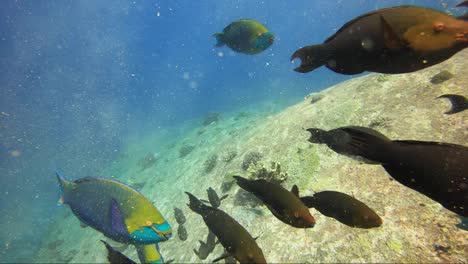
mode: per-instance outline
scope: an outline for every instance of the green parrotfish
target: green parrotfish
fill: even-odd
[[[399,6],[377,10],[364,14],[348,22],[322,44],[307,46],[297,50],[290,59],[301,58],[301,65],[294,70],[305,74],[323,65],[336,72],[343,74],[357,74],[367,71],[392,74],[414,72],[442,62],[458,52],[468,47],[468,22],[461,18],[457,18],[436,10],[414,6]]]
[[[275,183],[269,182],[263,179],[253,180],[246,179],[239,176],[233,176],[240,187],[245,190],[253,194],[263,202],[276,218],[289,225],[299,228],[310,228],[315,226],[315,220],[309,211],[308,207],[300,200],[297,187],[295,184],[291,192],[287,190],[280,185]]]
[[[274,40],[274,34],[267,29],[264,25],[257,21],[249,19],[240,19],[233,22],[224,28],[223,32],[214,34],[217,40],[216,46],[220,47],[226,45],[234,51],[246,54],[256,54],[261,52],[271,46]]]

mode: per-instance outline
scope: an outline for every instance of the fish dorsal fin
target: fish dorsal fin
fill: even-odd
[[[380,19],[382,30],[383,37],[385,46],[389,49],[393,50],[402,48],[403,47],[402,43],[403,43],[399,37],[391,26],[385,19],[382,15],[380,15]]]
[[[115,199],[112,199],[110,209],[110,213],[112,228],[114,231],[123,236],[127,236],[129,234],[125,223],[121,212],[117,202]]]
[[[297,197],[299,197],[299,192],[298,188],[296,184],[294,184],[291,190],[292,193]]]

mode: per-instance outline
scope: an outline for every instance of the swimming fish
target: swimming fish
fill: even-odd
[[[186,228],[185,229],[184,225],[180,224],[178,227],[178,229],[177,233],[180,240],[183,241],[187,240],[188,236],[188,234]]]
[[[161,255],[159,254],[160,250],[158,245],[157,243],[155,244],[135,244],[139,258],[142,264],[143,263],[149,263],[153,264],[166,263],[172,262],[174,260],[165,261]]]
[[[462,95],[450,94],[445,94],[438,97],[436,98],[445,98],[449,99],[452,105],[450,110],[444,113],[447,114],[453,114],[464,111],[464,110],[468,109],[468,103],[467,99],[463,96]]]
[[[194,249],[193,250],[196,255],[202,260],[205,260],[210,253],[213,252],[214,249],[217,243],[218,245],[219,241],[216,241],[216,236],[210,231],[209,230],[206,240],[206,242],[199,240],[200,245],[198,250]]]
[[[330,138],[325,135],[330,132],[335,136],[334,140],[335,144],[332,149],[340,153],[345,153],[357,155],[380,164],[396,180],[402,184],[425,195],[438,202],[447,209],[465,217],[468,217],[468,147],[460,145],[438,142],[433,142],[409,140],[391,140],[374,130],[363,127],[343,127],[328,131],[317,133],[318,129],[307,129],[317,134],[324,133],[320,138]],[[312,142],[317,140],[308,139]],[[342,133],[337,133],[340,129]]]
[[[217,194],[215,190],[213,188],[209,187],[207,190],[208,196],[208,200],[212,207],[217,208],[220,206],[222,200],[228,197],[228,194],[225,195],[220,198]],[[206,202],[209,202],[208,201],[204,200],[202,200],[201,201]]]
[[[233,22],[223,29],[223,32],[214,34],[217,40],[216,46],[219,47],[226,45],[234,51],[246,54],[256,54],[261,52],[271,46],[274,40],[274,34],[267,29],[264,25],[257,21],[249,19],[240,19]]]
[[[297,187],[296,185],[291,192],[283,188],[281,185],[269,182],[263,179],[253,180],[246,179],[239,176],[233,176],[241,188],[253,194],[263,202],[273,214],[277,218],[283,222],[294,227],[301,228],[312,228],[315,224],[315,220],[310,213],[308,207],[299,199]]]
[[[101,178],[83,178],[73,181],[68,181],[57,172],[56,173],[60,186],[61,196],[59,203],[64,203],[69,205],[72,211],[82,223],[93,228],[102,233],[106,236],[116,241],[125,243],[150,244],[168,240],[171,236],[172,230],[169,224],[155,206],[146,198],[136,190],[124,184],[117,181]]]
[[[414,6],[398,6],[378,10],[364,14],[348,22],[322,44],[307,46],[297,50],[290,59],[301,58],[301,65],[294,70],[305,74],[323,65],[338,73],[352,75],[367,71],[392,74],[414,72],[442,62],[458,52],[468,47],[468,22],[451,16],[442,12],[426,8]]]
[[[301,201],[308,207],[317,209],[321,213],[327,216],[335,219],[342,223],[351,227],[366,228],[372,228],[381,226],[382,220],[374,211],[365,204],[351,196],[340,192],[332,191],[323,191],[314,194],[313,196],[307,196],[301,197]]]
[[[115,249],[109,244],[106,241],[102,240],[101,239],[102,244],[103,242],[108,251],[108,258],[107,256],[108,261],[112,264],[136,264],[136,262],[135,262],[120,252]]]
[[[189,197],[190,202],[188,205],[191,210],[202,216],[204,221],[208,227],[216,236],[221,244],[226,249],[227,253],[212,261],[214,262],[226,258],[230,255],[236,258],[241,263],[266,263],[263,253],[253,237],[249,234],[247,230],[234,219],[222,210],[208,206],[203,203],[190,193],[186,192]]]
[[[184,214],[182,210],[176,207],[174,207],[174,215],[177,223],[180,224],[180,225],[185,223],[186,221],[185,215]]]

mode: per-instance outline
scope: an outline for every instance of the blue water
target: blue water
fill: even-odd
[[[2,0],[0,11],[0,196],[0,261],[15,262],[32,262],[41,237],[53,221],[56,212],[57,186],[53,173],[54,168],[59,168],[72,178],[87,175],[99,175],[102,170],[117,160],[127,138],[150,131],[168,129],[177,137],[186,123],[203,117],[209,112],[232,112],[266,102],[272,102],[276,111],[293,104],[309,93],[318,91],[354,76],[339,75],[323,67],[309,74],[300,74],[293,71],[295,64],[289,62],[290,55],[301,46],[322,42],[345,22],[361,14],[375,9],[403,4],[411,4],[458,12],[452,8],[458,1],[327,0],[287,1],[282,0],[196,1],[114,1],[92,0],[18,1]],[[222,30],[227,25],[238,18],[252,18],[264,23],[275,35],[275,43],[263,53],[251,56],[232,52],[226,47],[216,48],[211,35]]]

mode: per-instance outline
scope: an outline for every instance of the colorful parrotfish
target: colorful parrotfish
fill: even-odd
[[[158,263],[163,261],[163,260],[154,244],[168,240],[172,234],[172,230],[170,225],[154,205],[139,192],[125,184],[112,180],[101,178],[86,177],[73,181],[68,181],[56,171],[56,174],[60,185],[61,197],[58,204],[68,204],[73,212],[84,225],[90,226],[108,237],[118,242],[134,244],[137,248],[141,261],[145,263]]]

